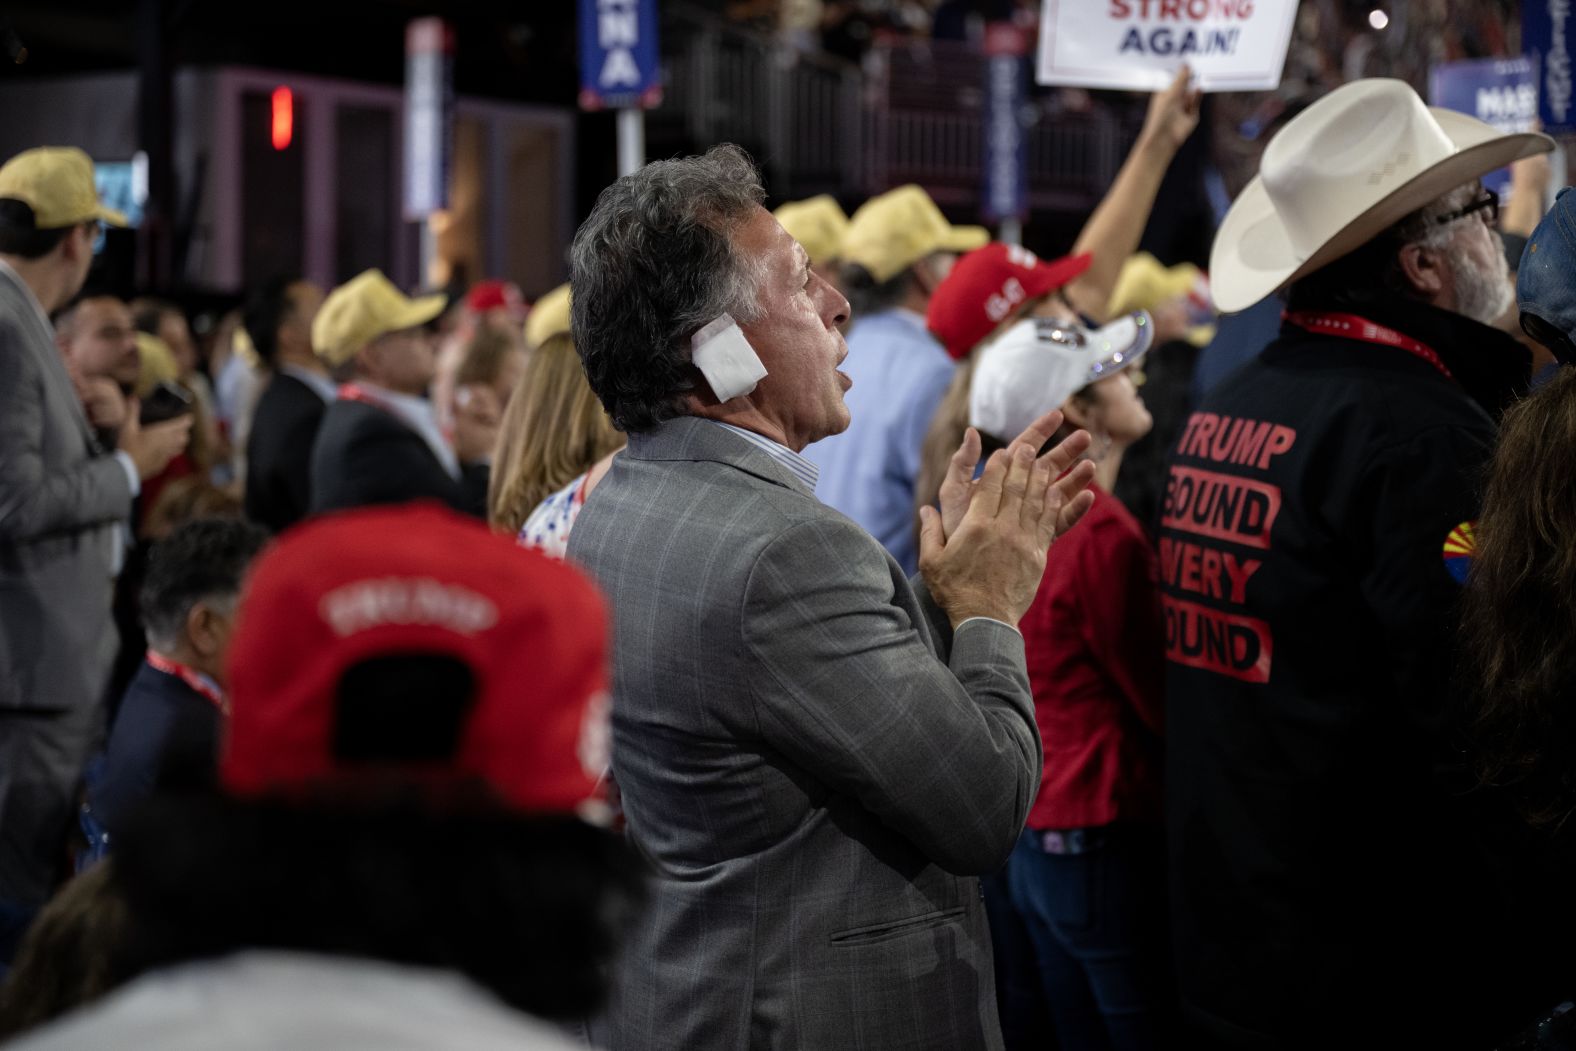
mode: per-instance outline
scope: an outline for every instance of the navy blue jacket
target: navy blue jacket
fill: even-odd
[[[486,465],[464,465],[458,481],[449,474],[422,436],[384,408],[344,398],[327,407],[315,441],[311,460],[310,515],[377,504],[398,503],[427,499],[440,501],[457,511],[485,518],[488,471]]]
[[[132,680],[119,707],[99,778],[91,790],[91,803],[96,816],[113,833],[125,815],[157,787],[197,787],[214,783],[222,716],[216,705],[181,679],[143,663]]]

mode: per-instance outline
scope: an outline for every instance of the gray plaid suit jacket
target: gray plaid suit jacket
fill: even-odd
[[[964,1049],[1000,1047],[989,938],[977,878],[1005,862],[1038,789],[1042,758],[1019,635],[1004,625],[978,619],[953,632],[932,600],[862,528],[819,502],[794,475],[750,442],[708,421],[680,417],[632,439],[582,511],[571,534],[568,556],[595,575],[610,599],[614,623],[614,764],[632,840],[653,866],[653,899],[626,947],[607,1022],[612,1051],[783,1049]]]
[[[0,267],[0,709],[28,708],[57,710],[97,705],[105,688],[117,643],[111,613],[113,545],[118,542],[117,526],[131,511],[131,483],[121,463],[100,449],[72,385],[51,330],[13,271]]]

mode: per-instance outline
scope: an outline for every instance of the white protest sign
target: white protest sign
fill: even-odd
[[[1155,91],[1166,87],[1184,62],[1194,71],[1194,86],[1207,91],[1269,90],[1278,87],[1298,4],[1297,0],[1043,0],[1037,74],[1040,84]]]

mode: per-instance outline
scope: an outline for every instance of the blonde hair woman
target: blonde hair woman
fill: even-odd
[[[587,382],[571,337],[560,333],[545,340],[530,357],[504,415],[494,453],[488,503],[489,518],[495,528],[517,534],[522,544],[562,557],[570,529],[587,495],[607,470],[613,453],[625,446],[624,436],[614,428]]]

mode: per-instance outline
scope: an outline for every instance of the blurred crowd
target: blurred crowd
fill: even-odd
[[[767,208],[759,170],[736,145],[650,164],[606,187],[570,246],[570,281],[531,301],[507,279],[413,296],[374,268],[329,289],[287,273],[198,325],[172,301],[108,295],[93,285],[94,240],[123,217],[101,204],[80,149],[34,148],[0,165],[0,958],[0,1034],[25,1047],[901,1048],[1569,1047],[1574,722],[1563,704],[1576,669],[1568,444],[1576,435],[1576,284],[1570,280],[1576,197],[1550,198],[1549,139],[1430,110],[1404,81],[1369,77],[1348,43],[1341,74],[1262,104],[1206,270],[1138,250],[1166,173],[1201,121],[1187,69],[1150,98],[1137,140],[1065,255],[1047,259],[948,218],[920,185],[899,186],[846,210],[829,195]],[[827,3],[725,5],[836,49],[864,7]],[[960,32],[989,4],[883,5],[886,32]],[[1480,179],[1509,164],[1513,193],[1503,202]]]

